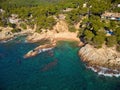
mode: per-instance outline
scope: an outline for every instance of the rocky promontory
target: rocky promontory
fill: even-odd
[[[99,66],[101,67],[105,67],[113,70],[117,70],[120,71],[120,53],[116,51],[116,48],[114,47],[108,47],[105,45],[101,46],[103,47],[98,49],[93,47],[92,45],[87,44],[79,50],[79,54],[81,58],[81,59],[84,63],[85,61],[88,66],[99,67]]]
[[[26,55],[25,53],[24,58],[27,58],[35,56],[40,53],[45,51],[49,51],[50,50],[56,46],[56,42],[49,44],[41,45],[32,50],[30,50]]]

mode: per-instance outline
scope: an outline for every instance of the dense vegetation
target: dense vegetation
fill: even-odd
[[[6,11],[5,13],[0,13],[0,25],[2,26],[6,26],[8,25],[14,28],[13,31],[14,32],[18,32],[21,30],[16,29],[16,25],[12,24],[9,23],[7,19],[11,14],[18,14],[19,16],[25,23],[21,23],[20,26],[24,29],[28,28],[25,26],[28,25],[33,28],[34,28],[34,25],[37,25],[37,29],[36,30],[37,32],[41,32],[41,29],[49,29],[51,30],[54,24],[55,26],[56,22],[56,21],[53,16],[59,16],[57,15],[62,14],[66,15],[66,21],[67,21],[69,25],[69,29],[71,32],[75,32],[76,30],[74,26],[74,24],[76,24],[80,22],[81,19],[82,21],[82,23],[80,25],[79,34],[78,36],[86,43],[88,43],[94,45],[94,47],[98,48],[102,47],[103,44],[105,44],[109,47],[116,45],[117,45],[117,48],[120,52],[120,21],[113,21],[109,20],[101,19],[101,15],[106,11],[109,11],[120,12],[120,8],[116,7],[119,2],[120,4],[120,1],[118,0],[0,0],[0,7]],[[62,11],[67,9],[68,8],[72,8],[72,10],[68,12],[64,12]],[[111,35],[107,36],[106,33],[107,35],[109,30],[110,31],[113,33]],[[86,4],[86,7],[83,7],[83,4]],[[84,20],[83,18],[84,16]]]

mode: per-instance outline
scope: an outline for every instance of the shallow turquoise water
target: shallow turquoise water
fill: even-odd
[[[18,38],[18,39],[11,41],[7,43],[1,43],[0,46],[0,90],[120,90],[120,78],[113,77],[113,78],[101,76],[98,76],[97,74],[90,70],[86,69],[84,65],[81,61],[77,54],[79,49],[77,46],[76,42],[71,42],[63,41],[58,43],[57,47],[50,51],[45,52],[41,53],[37,56],[31,58],[25,59],[23,59],[23,55],[40,44],[36,43],[34,44],[26,43],[24,42],[24,38]],[[53,54],[55,55],[51,55],[51,53]]]

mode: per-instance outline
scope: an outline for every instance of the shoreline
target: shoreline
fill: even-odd
[[[110,69],[105,67],[97,66],[86,66],[86,68],[91,70],[98,74],[98,75],[102,76],[115,77],[119,77],[120,75],[120,71],[119,71],[115,69]]]
[[[3,35],[4,37],[4,39],[0,40],[1,43],[1,41],[6,42],[10,40],[15,38],[15,37],[23,35],[27,35],[26,40],[24,40],[28,43],[31,43],[40,42],[44,40],[46,40],[50,41],[50,44],[48,46],[52,44],[56,44],[51,47],[53,48],[55,47],[57,42],[60,41],[74,41],[78,42],[78,46],[82,48],[80,49],[79,54],[83,62],[89,64],[90,66],[95,65],[93,66],[97,65],[100,66],[105,67],[109,64],[105,63],[108,61],[105,60],[106,58],[105,54],[106,55],[107,55],[106,52],[103,52],[99,53],[99,49],[95,50],[93,49],[92,51],[91,47],[88,47],[86,48],[87,45],[84,46],[82,45],[84,45],[77,36],[77,32],[72,32],[68,31],[68,28],[65,22],[63,21],[60,22],[62,23],[57,24],[54,28],[53,30],[47,30],[47,32],[44,32],[38,33],[31,29],[28,29],[24,31],[22,30],[23,31],[16,33],[12,33],[9,37],[5,38],[7,37]],[[26,55],[25,57],[25,55],[22,57],[27,58],[32,57],[37,55],[43,51],[40,52],[40,50],[46,51],[52,49],[49,47],[44,47],[42,50],[41,47],[43,45],[41,45],[39,46],[34,49],[29,51]],[[116,64],[112,66],[113,71],[115,68],[119,68]],[[61,31],[57,32],[56,30],[59,30],[61,26],[62,27],[63,27]],[[112,63],[114,64],[113,60],[112,59],[109,65],[112,65]],[[4,32],[4,33],[10,31],[10,29],[7,29],[9,30]],[[111,51],[111,50],[109,51],[108,49],[108,52],[112,52]],[[110,60],[111,58],[113,56],[110,56]],[[112,68],[108,67],[106,68],[110,68],[110,69]],[[102,53],[105,55],[100,54]],[[90,50],[90,51],[87,50],[91,49]],[[109,54],[113,55],[111,53]],[[109,60],[109,58],[106,59]],[[94,58],[96,59],[91,59]],[[102,62],[103,64],[100,63]],[[80,46],[82,46],[84,47],[82,47]],[[87,52],[89,53],[86,53]]]
[[[72,41],[79,42],[81,41],[76,38],[57,38],[55,39],[58,43],[58,41]]]
[[[35,40],[36,38],[35,39],[36,35],[33,34],[33,36],[27,36],[30,38],[34,38],[34,40],[31,41],[31,40],[27,42],[35,43],[33,42],[40,42],[42,40],[48,40],[46,39],[50,40],[50,43],[48,44],[39,45],[39,46],[32,50],[31,50],[22,57],[26,58],[33,57],[37,55],[42,52],[50,50],[56,47],[57,43],[57,42],[62,41],[73,41],[80,42],[79,38],[76,37],[77,34],[75,33],[68,32],[64,32],[64,35],[63,33],[55,34],[54,33],[54,37],[49,35],[46,35],[46,33],[41,36],[43,37],[38,39],[37,37],[37,40]],[[70,34],[75,37],[69,37],[65,35],[68,34],[68,35]],[[38,36],[40,35],[39,33]]]
[[[55,39],[51,38],[57,42],[60,41],[75,41],[80,43],[80,39],[78,38],[70,38],[64,37],[61,37],[57,38],[53,38]],[[32,43],[39,42],[43,40],[50,40],[50,38],[43,38],[39,40],[30,40],[26,39],[26,40],[28,43]]]
[[[6,42],[12,40],[17,37],[20,36],[24,36],[25,35],[27,36],[32,33],[28,30],[24,31],[26,32],[22,31],[18,33],[14,33],[8,36],[3,36],[5,37],[0,38],[0,42]]]
[[[38,42],[42,40],[50,40],[52,43],[53,40],[57,41],[64,40],[69,40],[67,41],[71,40],[69,41],[75,41],[80,42],[80,40],[77,36],[77,35],[76,31],[75,33],[67,31],[63,32],[61,32],[57,33],[53,31],[49,31],[46,33],[42,33],[38,34],[40,33],[35,33],[31,35],[27,35],[29,36],[26,38],[27,41],[31,43]]]
[[[36,28],[36,24],[34,28],[35,29],[32,29],[27,26],[27,29],[25,30],[20,27],[17,28],[21,28],[21,31],[20,32],[12,33],[12,31],[10,31],[14,28],[8,27],[0,27],[0,28],[2,31],[0,32],[1,36],[0,37],[0,41],[6,41],[15,37],[16,36],[25,34],[27,35],[26,40],[27,41],[30,43],[33,43],[38,42],[42,40],[50,40],[52,43],[52,40],[60,41],[61,40],[67,40],[80,42],[80,40],[77,36],[78,32],[70,32],[68,26],[68,25],[65,20],[58,20],[60,21],[56,23],[51,30],[47,29],[40,29],[43,31],[40,33],[35,32]],[[32,35],[29,35],[30,34]]]
[[[27,37],[31,37],[33,36],[29,35],[31,33],[25,33],[23,34],[19,33],[17,34],[16,34],[12,36],[6,38],[0,39],[0,42],[7,42],[12,40],[19,36],[23,36],[26,35],[26,37],[25,41],[29,43],[34,43],[39,42],[45,40],[50,40],[52,43],[52,40],[55,40],[56,42],[61,41],[75,41],[79,43],[80,43],[80,39],[76,37],[69,37],[65,36],[67,37],[63,36],[65,37],[61,36],[53,38],[50,37],[48,38],[49,37],[45,38],[44,37],[36,40],[31,40],[33,39],[29,40],[28,41]],[[35,37],[34,39],[36,39]],[[62,34],[62,33],[61,32],[61,34]],[[67,33],[66,32],[66,34],[67,34]],[[41,34],[40,33],[40,35],[41,35]],[[39,37],[38,36],[38,38],[39,38]]]
[[[49,43],[47,48],[45,45],[47,44],[41,45],[32,50],[31,50],[22,57],[24,58],[28,58],[33,57],[37,55],[42,52],[47,51],[48,51],[55,48],[56,47],[56,43],[60,41],[75,41],[79,43],[77,44],[81,43],[80,39],[76,37],[74,37],[61,36],[62,33],[61,32],[59,37],[59,35],[53,38],[52,39],[50,42],[50,44]],[[89,64],[89,62],[85,62],[87,61],[84,59],[88,59],[81,56],[79,57],[81,58],[83,62],[87,64],[86,68],[91,70],[98,74],[99,75],[113,77],[119,77],[120,75],[120,71],[116,70],[114,69],[116,68],[111,68],[100,65],[98,66],[94,64]],[[45,40],[44,39],[43,37],[42,39],[35,41],[36,42],[40,42],[41,40]],[[55,44],[51,47],[49,47],[49,45],[53,44],[53,43]],[[21,36],[21,34],[17,34],[16,37],[19,36]],[[66,32],[66,34],[70,33],[72,32]],[[75,34],[76,33],[72,33],[73,35],[74,36]],[[8,40],[8,41],[12,39],[12,38],[6,40]],[[50,39],[50,36],[49,38],[45,38],[46,39]],[[41,46],[43,47],[41,50]],[[34,42],[33,40],[32,43],[34,43]],[[28,41],[27,41],[28,43],[30,42]],[[35,51],[35,52],[32,51],[36,50]],[[29,34],[24,34],[27,35]],[[13,38],[15,38],[14,36]]]
[[[110,76],[116,76],[117,74],[117,77],[120,76],[119,73],[120,75],[120,53],[115,50],[115,47],[113,47],[109,48],[105,46],[101,47],[103,48],[97,49],[92,46],[88,44],[86,45],[80,49],[78,54],[83,62],[84,62],[89,69],[90,66],[90,69],[94,71],[95,73],[96,71],[99,75]]]

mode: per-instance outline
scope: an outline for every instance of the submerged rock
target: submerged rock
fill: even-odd
[[[56,58],[55,60],[45,65],[41,70],[42,71],[46,71],[52,68],[57,65],[58,61]]]

